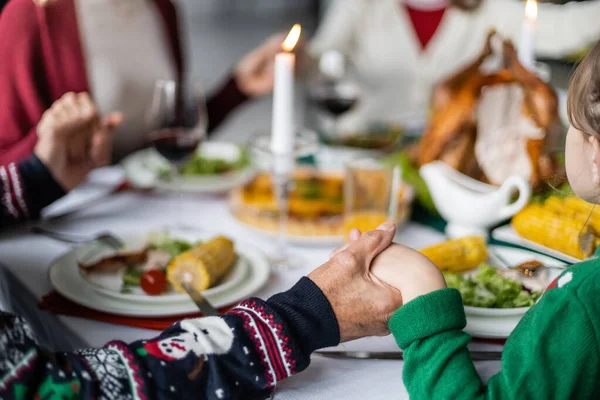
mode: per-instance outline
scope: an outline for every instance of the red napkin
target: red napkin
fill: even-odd
[[[75,303],[64,297],[55,291],[52,291],[43,297],[38,307],[43,310],[49,311],[53,313],[76,317],[89,319],[114,324],[161,331],[181,320],[187,318],[203,317],[201,313],[187,314],[168,317],[151,318],[126,317],[97,311]],[[225,312],[232,307],[224,307],[218,311]]]

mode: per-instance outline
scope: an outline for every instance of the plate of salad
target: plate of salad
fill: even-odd
[[[155,233],[134,229],[115,233],[125,242],[124,248],[116,251],[102,242],[88,242],[70,249],[50,264],[48,274],[49,280],[55,290],[69,300],[94,310],[121,316],[149,318],[198,314],[198,308],[185,293],[177,291],[176,283],[181,281],[181,277],[190,276],[189,284],[204,294],[214,307],[219,308],[235,304],[256,294],[268,281],[271,271],[271,266],[266,256],[255,245],[241,241],[234,241],[217,233],[186,229]],[[133,280],[138,277],[128,269],[148,268],[156,274],[162,274],[163,279],[154,277],[149,293],[145,291],[140,277],[140,286]],[[105,272],[105,280],[90,278],[90,271],[81,269],[101,262],[103,259],[111,262],[96,266]],[[157,261],[160,256],[150,260],[149,251],[164,252],[163,257],[172,258],[166,269],[159,264],[149,266],[150,261]],[[124,276],[129,275],[125,283]]]
[[[202,193],[220,193],[228,191],[251,180],[256,172],[249,153],[242,145],[226,142],[214,142],[210,141],[199,145],[193,157],[177,169],[156,151],[152,148],[141,150],[127,157],[122,163],[127,178],[135,186],[139,188],[153,188],[168,191],[180,191]]]
[[[202,251],[202,246],[210,246],[213,252],[230,252],[223,259],[223,265],[219,267],[219,275],[208,284],[201,288],[204,295],[218,295],[240,284],[248,272],[248,264],[245,258],[235,254],[233,242],[217,235],[217,239],[189,233],[166,232],[154,232],[143,236],[125,238],[126,245],[123,249],[107,253],[101,253],[78,263],[80,275],[100,294],[116,299],[129,302],[156,303],[177,303],[190,301],[188,295],[176,290],[170,279],[169,270],[177,258],[185,253]],[[210,273],[215,274],[216,268],[211,266]],[[213,243],[216,239],[220,242]]]
[[[561,272],[568,265],[558,260],[525,250],[503,246],[488,246],[488,259],[475,269],[464,272],[443,272],[448,286],[460,290],[463,300],[467,322],[466,331],[475,337],[490,338],[507,338],[523,316],[541,297],[545,289]],[[517,268],[526,263],[535,263],[554,268],[545,269],[531,277],[526,275]]]

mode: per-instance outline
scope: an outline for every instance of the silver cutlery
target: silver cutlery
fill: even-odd
[[[66,243],[76,244],[80,244],[94,242],[100,242],[107,245],[112,248],[116,249],[120,249],[124,246],[124,242],[120,238],[109,232],[103,232],[93,235],[85,235],[54,231],[40,226],[36,226],[32,228],[32,232],[38,234]]]
[[[537,275],[545,274],[547,278],[548,270],[555,269],[564,270],[566,267],[549,266],[535,260],[528,262],[524,263],[520,263],[517,265],[512,265],[502,256],[492,249],[488,249],[488,252],[507,269],[512,269],[517,270],[529,277],[533,277]]]
[[[184,289],[201,312],[206,316],[216,316],[220,314],[212,305],[202,294],[202,293],[198,291],[182,280],[181,284]]]
[[[403,360],[403,352],[371,352],[349,351],[317,351],[316,354],[326,357],[340,359],[382,360]],[[500,360],[502,353],[497,351],[471,351],[470,356],[473,361],[479,361]]]

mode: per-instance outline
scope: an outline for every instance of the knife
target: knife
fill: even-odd
[[[216,316],[220,314],[204,296],[198,291],[193,288],[187,283],[181,282],[181,284],[184,289],[201,312],[206,316]]]
[[[340,359],[387,360],[403,360],[403,352],[371,352],[349,351],[317,351],[316,354],[326,357]],[[472,360],[477,361],[500,360],[502,353],[497,351],[472,351],[470,354]]]

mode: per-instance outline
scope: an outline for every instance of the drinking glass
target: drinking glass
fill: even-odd
[[[278,231],[275,244],[276,250],[270,261],[273,268],[277,273],[305,266],[304,258],[290,254],[288,243],[288,226],[290,193],[294,185],[294,173],[297,159],[315,154],[318,150],[319,144],[317,135],[313,132],[304,130],[297,133],[294,142],[294,148],[292,154],[283,155],[273,154],[271,147],[271,135],[260,135],[251,140],[250,147],[253,152],[253,156],[262,166],[271,171],[273,191],[278,209]]]
[[[351,230],[356,228],[363,232],[373,230],[386,221],[396,222],[402,181],[400,167],[394,167],[388,166],[375,159],[369,158],[361,158],[347,162],[345,171],[344,194],[345,209],[344,220],[344,231],[347,239]]]
[[[192,157],[201,141],[205,138],[208,120],[203,92],[198,85],[185,84],[178,81],[168,80],[158,80],[155,85],[152,101],[147,115],[148,131],[147,141],[171,164],[170,179],[174,182],[175,190],[181,201],[181,177],[178,170]],[[183,222],[183,218],[176,218],[176,225]],[[176,204],[178,210],[182,209]]]

